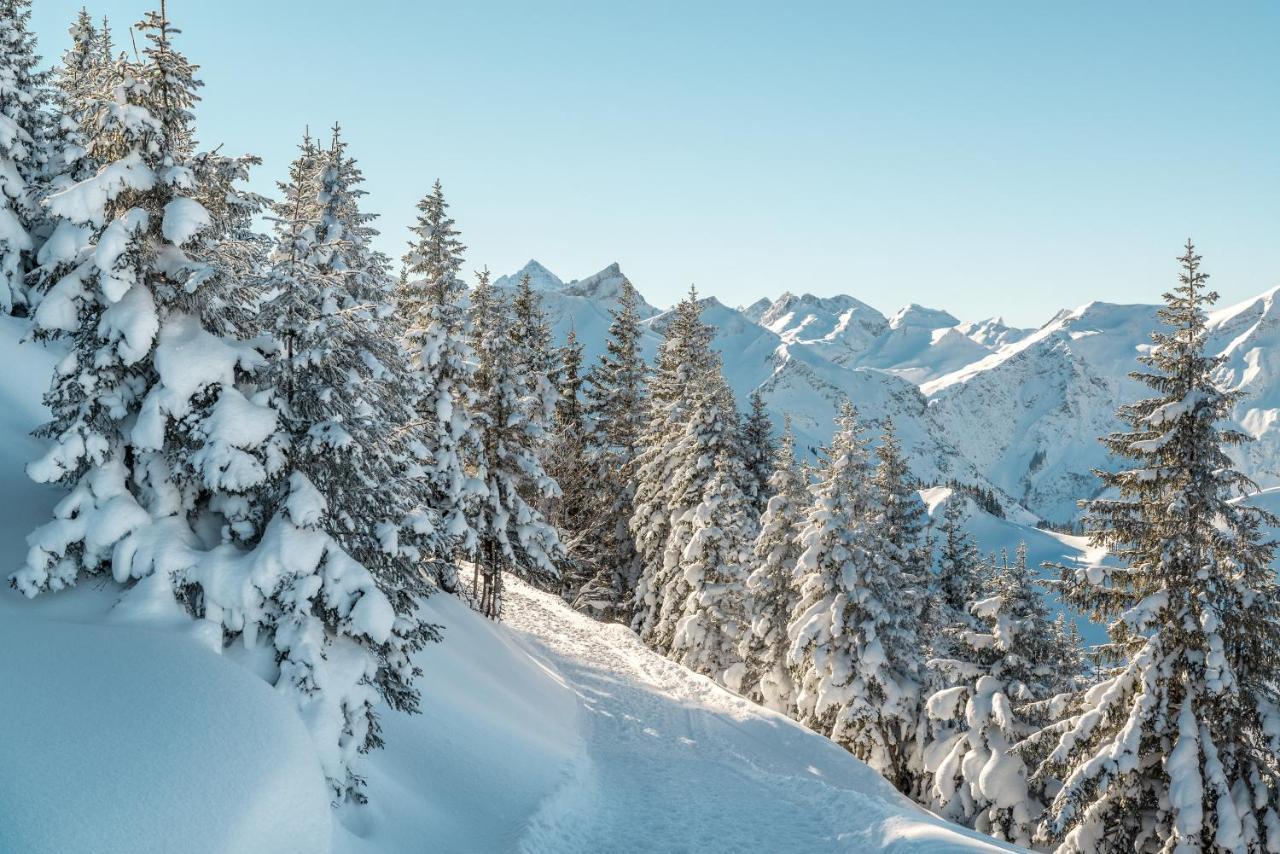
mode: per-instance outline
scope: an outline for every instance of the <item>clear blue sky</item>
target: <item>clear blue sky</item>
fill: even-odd
[[[788,290],[853,294],[889,312],[910,301],[946,308],[967,319],[1003,313],[1011,322],[1036,326],[1056,309],[1092,300],[1153,301],[1172,280],[1180,242],[1194,235],[1225,301],[1243,298],[1280,282],[1280,5],[1274,2],[899,2],[853,3],[391,2],[387,0],[170,0],[170,15],[184,31],[180,44],[202,68],[201,140],[264,156],[261,189],[282,175],[305,125],[320,129],[339,118],[369,179],[370,208],[381,213],[385,248],[398,258],[417,199],[439,176],[470,250],[468,265],[508,273],[534,256],[565,278],[582,277],[617,259],[651,302],[668,305],[691,283],[733,305]],[[61,54],[79,1],[37,0],[34,21],[46,57]],[[96,0],[90,11],[112,17],[120,44],[148,4],[145,0]]]

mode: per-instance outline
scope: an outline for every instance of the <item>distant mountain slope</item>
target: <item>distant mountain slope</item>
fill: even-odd
[[[1037,330],[1012,328],[998,318],[962,322],[948,312],[912,304],[889,316],[855,297],[787,293],[737,310],[707,299],[705,320],[716,328],[727,377],[741,402],[759,388],[777,422],[789,414],[804,442],[815,446],[828,440],[839,400],[846,395],[876,424],[891,416],[902,430],[916,475],[931,483],[954,477],[974,485],[990,485],[1036,516],[1062,523],[1079,517],[1078,500],[1095,495],[1099,484],[1092,470],[1113,465],[1096,438],[1117,428],[1116,407],[1144,392],[1129,376],[1156,323],[1155,305],[1114,305],[1097,301],[1057,315]],[[1264,487],[1280,484],[1280,288],[1214,313],[1209,320],[1211,348],[1227,357],[1218,375],[1224,384],[1248,393],[1235,412],[1238,425],[1259,440],[1236,454],[1244,469]],[[616,264],[586,279],[555,286],[561,280],[534,261],[525,270],[546,286],[543,299],[560,337],[575,327],[590,359],[601,351],[622,273]],[[653,357],[660,342],[665,314],[647,304],[646,355]],[[520,273],[498,280],[513,283]]]

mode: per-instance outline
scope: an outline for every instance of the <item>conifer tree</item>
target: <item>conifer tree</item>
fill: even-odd
[[[789,646],[787,631],[789,620],[797,602],[795,567],[800,554],[800,531],[809,502],[806,479],[796,459],[794,435],[788,418],[774,460],[774,470],[769,483],[770,499],[761,520],[759,533],[753,547],[755,566],[746,583],[750,631],[743,646],[742,654],[747,666],[745,689],[752,699],[776,711],[789,714],[794,711],[794,690],[787,658]]]
[[[766,411],[763,397],[758,389],[749,396],[749,411],[742,423],[740,443],[746,475],[743,487],[757,518],[764,513],[771,495],[770,481],[774,470],[775,445],[772,436],[772,423]]]
[[[929,577],[919,633],[919,646],[930,658],[922,672],[923,693],[926,697],[956,686],[956,675],[938,666],[940,662],[966,655],[958,640],[968,632],[980,631],[981,625],[969,608],[983,593],[983,584],[992,576],[985,569],[973,539],[964,527],[966,496],[954,487],[946,500],[941,528],[937,572]],[[941,808],[932,778],[941,757],[962,731],[963,722],[951,717],[929,714],[925,708],[918,734],[921,770],[918,790],[912,794],[923,802]]]
[[[259,307],[266,286],[256,274],[263,243],[249,229],[262,200],[237,188],[254,160],[194,151],[195,68],[173,45],[177,32],[161,8],[138,26],[149,42],[140,62],[120,61],[114,99],[94,111],[85,132],[89,157],[103,165],[95,174],[50,196],[49,213],[84,230],[88,251],[46,296],[35,319],[44,332],[64,337],[71,348],[47,398],[54,420],[43,430],[53,447],[28,469],[38,481],[61,481],[71,489],[50,522],[33,533],[27,563],[11,581],[28,596],[74,584],[80,574],[110,571],[117,582],[148,597],[168,593],[188,609],[213,647],[268,644],[277,666],[269,679],[295,700],[310,728],[335,795],[362,799],[356,755],[381,743],[373,710],[380,693],[395,707],[410,711],[416,701],[408,653],[433,631],[396,614],[403,606],[332,534],[357,535],[350,511],[330,502],[308,475],[293,467],[307,441],[349,451],[354,423],[317,423],[324,407],[303,407],[305,384],[295,384],[293,405],[277,410]],[[347,356],[327,348],[350,340],[309,341],[327,354],[307,380],[334,379],[328,359]],[[322,487],[347,469],[335,459],[311,468]],[[315,247],[316,221],[309,220],[298,245],[286,238],[285,249]],[[324,307],[304,318],[319,327],[333,320]],[[328,494],[343,501],[355,482],[345,480]],[[340,283],[342,277],[313,269],[314,282]],[[319,431],[294,428],[304,420]],[[331,395],[325,405],[346,405]]]
[[[563,594],[568,602],[576,602],[585,585],[598,573],[601,544],[595,537],[601,497],[595,479],[595,465],[592,458],[591,431],[582,397],[584,378],[582,372],[583,348],[571,327],[560,357],[560,384],[555,408],[553,430],[548,453],[548,473],[560,488],[560,498],[552,503],[549,520],[561,534],[566,555],[561,577]]]
[[[29,29],[30,0],[0,0],[0,313],[26,313],[29,300],[26,276],[34,264],[34,254],[41,240],[42,218],[37,189],[44,172],[44,142],[50,130],[45,109],[48,99],[47,74],[38,70],[39,58],[36,54],[35,36]]]
[[[599,557],[596,574],[582,586],[574,606],[604,619],[628,619],[639,570],[635,546],[629,529],[635,491],[633,470],[647,411],[646,380],[648,370],[642,354],[638,295],[628,279],[622,280],[618,308],[609,310],[612,316],[605,351],[588,373],[584,387],[585,410],[591,426],[592,463],[599,500],[589,536],[597,545]]]
[[[518,370],[527,376],[529,417],[544,433],[548,431],[555,414],[558,374],[550,327],[542,307],[540,295],[533,290],[529,274],[524,274],[518,283],[516,295],[512,303],[513,325],[511,332],[514,339]]]
[[[397,312],[405,326],[404,345],[410,354],[419,441],[413,446],[419,466],[422,503],[440,519],[437,531],[422,530],[421,535],[440,542],[438,557],[451,562],[455,548],[471,555],[478,544],[472,521],[481,484],[468,473],[468,459],[478,453],[479,435],[473,422],[475,357],[470,346],[469,320],[462,304],[467,288],[459,277],[465,251],[448,209],[439,180],[418,206],[419,215],[412,231],[414,238],[403,260],[404,268],[395,296]]]
[[[693,290],[673,311],[649,387],[650,399],[648,420],[640,436],[634,466],[636,486],[630,528],[635,543],[640,569],[635,591],[633,627],[645,642],[662,652],[668,651],[685,594],[677,565],[686,542],[671,540],[673,526],[702,499],[699,472],[686,463],[697,462],[673,451],[687,438],[696,392],[703,391],[705,403],[714,404],[714,398],[706,394],[713,372],[718,373],[719,361],[711,346],[713,330],[701,320],[701,307]],[[720,434],[727,428],[737,433],[736,413],[718,411]],[[702,461],[703,473],[709,472],[715,458],[715,453]],[[668,601],[665,592],[670,585],[674,594]]]
[[[1280,733],[1277,658],[1280,642],[1273,544],[1262,535],[1261,525],[1277,523],[1271,515],[1232,499],[1257,489],[1232,463],[1224,449],[1248,440],[1244,433],[1223,426],[1240,394],[1221,390],[1212,377],[1221,359],[1206,353],[1205,309],[1215,301],[1191,241],[1187,241],[1177,287],[1166,293],[1159,317],[1166,328],[1152,334],[1153,348],[1138,358],[1144,368],[1131,375],[1151,388],[1153,395],[1121,408],[1118,415],[1129,427],[1102,440],[1113,456],[1133,462],[1116,473],[1099,472],[1107,493],[1088,504],[1087,525],[1092,545],[1108,549],[1118,566],[1061,567],[1061,592],[1066,603],[1109,625],[1110,644],[1100,650],[1113,664],[1083,697],[1080,711],[1058,726],[1056,746],[1037,774],[1059,774],[1063,781],[1043,823],[1043,834],[1063,851],[1263,851],[1280,847],[1280,814],[1277,809]]]
[[[242,497],[265,480],[271,460],[261,456],[275,417],[235,387],[261,370],[266,362],[258,349],[226,335],[232,324],[220,295],[241,285],[233,280],[234,224],[225,220],[227,186],[211,187],[192,146],[195,70],[171,44],[176,31],[163,15],[151,12],[139,27],[150,42],[141,64],[128,67],[126,83],[117,88],[118,100],[101,109],[90,132],[90,154],[106,163],[97,174],[50,197],[47,208],[54,217],[84,230],[93,252],[55,285],[35,318],[40,330],[65,337],[72,347],[46,399],[54,419],[40,432],[54,443],[45,457],[28,468],[39,482],[62,481],[73,493],[55,512],[56,519],[32,535],[39,543],[16,578],[26,593],[70,585],[81,571],[98,571],[110,558],[111,546],[152,517],[192,516],[220,501],[231,539],[251,532],[253,512]],[[234,410],[261,415],[256,426],[231,441],[217,426]],[[94,519],[115,519],[105,542],[100,527],[92,538]]]
[[[64,116],[79,125],[87,118],[91,100],[95,99],[101,88],[101,80],[97,79],[102,65],[99,44],[101,36],[87,8],[82,8],[68,31],[72,38],[72,46],[63,54],[61,64],[54,71],[54,81],[58,90],[57,100]]]
[[[702,501],[690,513],[691,536],[681,556],[683,579],[688,589],[681,616],[676,626],[672,644],[674,660],[708,676],[735,691],[741,691],[745,668],[739,651],[749,630],[746,619],[744,586],[749,569],[751,545],[757,529],[751,517],[748,503],[739,486],[741,464],[730,449],[723,449],[716,460],[715,469],[705,487]]]
[[[658,371],[651,386],[653,406],[637,464],[639,476],[632,527],[644,565],[637,587],[636,620],[642,639],[664,654],[671,652],[678,623],[685,614],[692,590],[684,556],[694,533],[695,509],[707,499],[711,481],[719,465],[729,466],[740,485],[745,478],[738,441],[740,425],[733,395],[721,373],[719,356],[711,347],[712,329],[701,321],[701,307],[693,293],[676,308],[659,359]],[[749,539],[755,537],[755,521],[748,512]]]
[[[891,572],[904,578],[908,584],[899,600],[905,604],[912,600],[918,617],[922,612],[929,573],[930,546],[922,534],[928,517],[925,508],[911,481],[911,476],[892,419],[888,418],[885,423],[882,439],[875,451],[877,463],[871,484],[877,497],[876,514],[873,523],[888,547],[884,557],[895,564]]]
[[[31,188],[37,204],[45,210],[38,248],[26,277],[28,311],[38,311],[39,304],[51,288],[84,261],[82,254],[91,246],[92,230],[65,217],[47,216],[46,200],[77,182],[90,178],[97,170],[104,146],[91,144],[90,134],[101,127],[101,114],[114,100],[115,67],[100,51],[104,33],[95,26],[87,11],[82,9],[71,29],[72,45],[52,74],[52,110],[43,144],[43,170]],[[41,338],[51,337],[49,313],[66,306],[59,304],[37,320],[34,333]],[[74,323],[74,318],[66,317],[64,327]]]
[[[1044,718],[1047,700],[1069,687],[1068,657],[1027,564],[1026,545],[1020,544],[1015,561],[999,567],[987,590],[967,604],[975,624],[951,627],[953,657],[933,661],[933,665],[948,676],[953,685],[933,694],[928,701],[929,716],[956,724],[957,731],[931,749],[932,800],[947,817],[1000,839],[1029,846],[1044,805],[1044,783],[1030,783],[1026,758],[1012,748],[1047,722]]]
[[[965,621],[966,608],[976,597],[979,585],[979,554],[972,537],[963,527],[965,497],[954,490],[945,503],[939,551],[936,600],[942,613],[938,624],[945,626]]]
[[[904,792],[913,787],[912,763],[918,701],[915,624],[917,604],[908,579],[879,528],[888,512],[875,493],[865,431],[852,405],[846,401],[837,420],[837,432],[825,456],[801,537],[802,552],[796,564],[801,598],[788,631],[791,647],[788,655],[796,674],[796,704],[800,721],[846,747]]]
[[[412,511],[397,430],[410,419],[397,345],[371,321],[373,309],[360,299],[369,289],[385,294],[386,287],[371,287],[369,280],[385,280],[385,260],[366,246],[372,232],[357,205],[359,176],[336,130],[328,150],[321,150],[307,139],[277,206],[278,242],[265,291],[278,294],[264,306],[262,314],[283,345],[268,374],[278,393],[280,443],[289,475],[271,490],[273,525],[326,537],[330,546],[312,572],[332,574],[338,566],[350,577],[371,577],[394,617],[386,633],[355,632],[335,613],[320,611],[325,650],[346,646],[345,655],[362,654],[367,661],[356,678],[370,682],[393,709],[415,712],[420,697],[412,682],[418,671],[409,656],[439,634],[416,615],[418,601],[429,592],[421,575],[411,567],[400,538]],[[287,632],[277,630],[277,646],[290,667],[285,668],[304,707],[339,706],[345,722],[340,732],[328,734],[342,742],[354,738],[362,751],[381,745],[373,699],[352,686],[335,685],[333,675],[318,681],[315,672],[324,666],[306,655],[313,640],[295,650]],[[361,782],[347,759],[325,767],[336,794],[361,799]],[[318,508],[304,522],[289,509],[300,486],[318,496]]]
[[[508,569],[527,578],[557,579],[556,563],[564,553],[555,530],[525,496],[552,501],[560,495],[556,483],[544,470],[537,450],[544,437],[541,426],[531,415],[527,404],[533,379],[521,369],[512,333],[512,309],[494,293],[487,271],[483,271],[470,299],[473,348],[479,358],[475,381],[477,402],[474,414],[480,437],[476,476],[482,486],[473,525],[478,535],[479,608],[486,617],[500,619],[502,602],[502,573]]]

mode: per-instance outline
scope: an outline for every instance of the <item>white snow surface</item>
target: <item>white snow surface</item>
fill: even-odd
[[[482,622],[457,599],[438,597],[430,601],[433,617],[446,625],[446,642],[422,655],[428,688],[421,717],[387,716],[388,750],[370,757],[369,804],[336,838],[335,852],[434,851],[583,852],[927,852],[1012,850],[1004,845],[945,822],[919,809],[846,751],[789,720],[746,701],[644,647],[628,628],[596,622],[567,608],[558,598],[510,579],[503,625]]]

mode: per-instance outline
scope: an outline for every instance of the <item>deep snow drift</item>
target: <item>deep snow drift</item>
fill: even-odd
[[[412,717],[387,712],[383,720],[387,748],[367,756],[369,806],[331,810],[324,776],[308,734],[291,703],[239,662],[234,648],[220,656],[199,639],[167,595],[150,597],[144,584],[125,594],[111,582],[91,580],[70,591],[27,601],[5,586],[0,594],[0,675],[10,736],[0,746],[0,851],[142,854],[149,852],[296,852],[300,854],[441,851],[599,852],[606,851],[996,851],[1001,846],[922,812],[841,748],[650,652],[623,627],[601,625],[569,610],[558,599],[511,582],[506,624],[489,624],[453,597],[437,596],[426,604],[430,619],[444,625],[446,641],[421,652],[423,713]],[[18,344],[23,325],[3,317],[0,327],[0,494],[0,558],[8,569],[21,565],[26,532],[47,516],[60,491],[28,482],[22,468],[41,448],[28,432],[44,419],[40,399],[55,357],[36,344]]]

